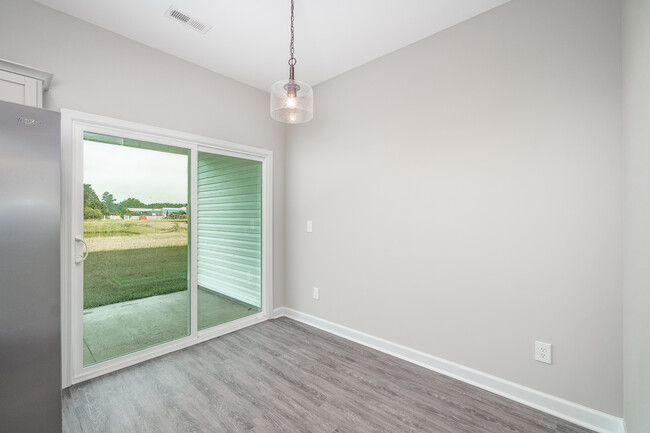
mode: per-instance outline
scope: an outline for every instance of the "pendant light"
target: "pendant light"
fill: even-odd
[[[290,51],[291,56],[288,62],[289,66],[289,79],[276,82],[272,85],[270,95],[270,113],[272,118],[278,121],[286,123],[302,123],[307,122],[313,118],[313,92],[311,86],[304,82],[295,80],[294,77],[294,68],[297,61],[294,57],[294,0],[291,0],[291,28]]]

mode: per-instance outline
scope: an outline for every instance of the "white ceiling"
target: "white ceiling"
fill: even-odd
[[[43,4],[126,37],[265,91],[276,81],[288,78],[290,0],[35,0]],[[295,0],[295,36],[296,78],[314,85],[403,47],[509,1],[505,0]],[[172,4],[176,9],[212,26],[205,36],[163,15]]]

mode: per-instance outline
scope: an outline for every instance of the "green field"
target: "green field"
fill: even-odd
[[[136,220],[128,221],[112,220],[84,221],[84,235],[90,247],[90,252],[84,264],[84,308],[90,308],[175,292],[187,289],[188,268],[187,223],[183,221],[157,220]]]
[[[174,233],[187,233],[187,220],[131,220],[127,221],[119,220],[84,220],[84,237],[96,237],[127,236],[149,234]]]

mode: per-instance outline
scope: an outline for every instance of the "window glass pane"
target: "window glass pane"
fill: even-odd
[[[84,307],[83,322],[84,366],[90,365],[189,335],[190,329],[189,248],[188,214],[189,206],[189,150],[177,147],[85,132],[84,138],[84,239],[89,247],[88,257],[83,264],[83,297]]]
[[[202,152],[198,152],[198,212],[198,328],[203,329],[260,312],[262,308],[261,284],[262,268],[261,254],[262,240],[262,162]]]

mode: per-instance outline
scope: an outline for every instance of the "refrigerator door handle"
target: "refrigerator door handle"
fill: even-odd
[[[79,256],[75,257],[75,263],[81,263],[87,259],[89,251],[89,248],[86,242],[81,238],[76,237],[74,241],[81,242],[84,246],[84,252],[82,256]]]

